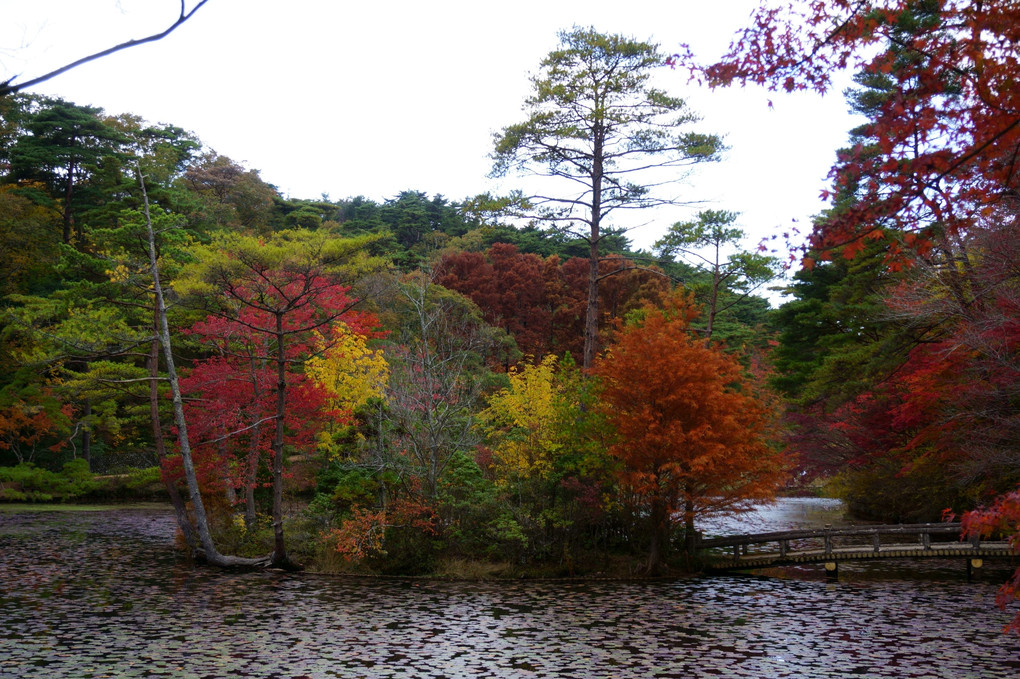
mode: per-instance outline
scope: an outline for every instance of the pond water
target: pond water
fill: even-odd
[[[82,512],[0,511],[0,677],[15,679],[126,677],[218,678],[509,677],[643,678],[648,677],[840,677],[1011,678],[1020,677],[1020,638],[1001,634],[1009,616],[993,606],[995,590],[1009,572],[1004,564],[985,568],[974,582],[967,582],[963,563],[932,561],[841,566],[839,582],[826,581],[820,567],[786,570],[768,577],[725,575],[673,581],[506,582],[482,583],[357,579],[281,573],[228,573],[193,567],[172,553],[173,518],[167,509],[154,508]],[[838,503],[794,499],[746,518],[745,530],[773,530],[839,522]]]

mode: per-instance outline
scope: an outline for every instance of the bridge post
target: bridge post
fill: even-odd
[[[879,532],[876,530],[873,534],[873,548],[875,553],[880,552],[881,548],[881,541]]]
[[[826,555],[830,555],[832,553],[832,549],[831,524],[825,524],[824,531],[824,551]],[[826,564],[826,569],[828,570],[828,564]],[[831,569],[835,571],[835,568]]]
[[[923,550],[927,551],[931,550],[931,535],[927,528],[921,532],[920,537]]]
[[[787,554],[789,546],[789,540],[785,539],[781,539],[779,542],[780,552],[780,557],[785,558]]]

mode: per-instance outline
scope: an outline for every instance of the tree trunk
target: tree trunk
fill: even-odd
[[[153,432],[156,456],[161,468],[161,477],[174,510],[178,525],[186,543],[193,552],[198,548],[198,539],[187,510],[186,504],[174,480],[165,473],[164,463],[167,458],[166,450],[159,413],[159,396],[157,383],[158,373],[158,360],[159,344],[158,339],[153,339],[147,361],[150,380],[150,418]],[[158,325],[158,319],[154,311],[154,327]]]
[[[192,457],[181,393],[172,350],[164,296],[158,272],[155,235],[149,211],[149,205],[143,177],[139,168],[138,173],[143,195],[150,265],[158,324],[157,334],[164,356],[168,378],[171,388],[173,409],[178,432],[179,446],[200,545],[206,559],[210,564],[223,567],[252,567],[266,565],[267,559],[252,559],[223,555],[216,548],[211,535]]]
[[[656,498],[652,501],[649,518],[651,529],[649,552],[646,574],[652,576],[660,574],[663,568],[663,556],[665,537],[666,511],[666,504],[660,499]]]
[[[601,124],[596,124],[593,140],[593,160],[591,176],[592,196],[592,204],[590,218],[589,265],[589,277],[588,298],[584,332],[583,367],[586,371],[591,369],[598,349],[599,313],[599,297],[598,293],[599,273],[599,253],[601,208],[601,186],[603,179],[603,163],[604,131]]]
[[[685,549],[689,557],[694,555],[697,548],[697,536],[695,530],[694,515],[694,501],[689,498],[685,500],[684,509],[685,541]]]
[[[272,566],[285,569],[295,569],[300,567],[290,561],[286,551],[283,523],[283,457],[286,403],[286,369],[285,338],[282,313],[276,315],[277,361],[277,387],[276,426],[274,435],[272,467],[273,501],[272,513],[274,533],[274,550],[272,556]]]

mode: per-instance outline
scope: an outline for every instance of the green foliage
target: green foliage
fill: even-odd
[[[125,486],[130,489],[135,490],[143,489],[158,484],[162,483],[162,472],[160,467],[155,467],[137,468],[130,468],[127,472],[128,477],[124,482]]]
[[[329,498],[329,510],[334,517],[341,517],[349,514],[354,507],[375,507],[386,494],[388,486],[392,486],[397,480],[393,473],[380,473],[375,470],[343,464],[336,463],[328,465],[318,476],[317,483],[320,493]]]
[[[893,317],[886,303],[904,274],[888,271],[884,251],[879,245],[872,245],[850,261],[838,256],[830,262],[821,262],[797,273],[791,291],[795,298],[777,310],[774,320],[781,333],[774,360],[779,376],[774,384],[786,394],[804,402],[833,397],[832,408],[839,401],[867,390],[877,381],[885,378],[904,360],[909,350],[925,337],[926,328],[913,326]]]
[[[0,500],[18,501],[47,502],[57,498],[66,501],[82,496],[96,489],[98,484],[88,468],[87,462],[79,458],[66,463],[58,473],[25,462],[13,467],[0,467]]]
[[[893,523],[939,522],[946,507],[967,507],[976,505],[978,498],[972,497],[950,477],[950,470],[929,458],[919,456],[907,465],[899,457],[876,457],[866,465],[843,470],[830,483],[829,490],[843,500],[850,515],[861,519]]]
[[[437,499],[444,526],[443,538],[450,553],[468,556],[474,555],[495,556],[492,531],[490,527],[500,511],[496,490],[492,482],[485,477],[477,462],[463,451],[457,451],[451,456],[440,482]]]
[[[677,223],[654,245],[660,257],[670,260],[677,259],[686,263],[701,275],[693,275],[683,284],[705,308],[706,334],[715,338],[720,324],[729,324],[728,332],[720,338],[732,345],[741,326],[748,325],[747,319],[737,319],[756,303],[765,301],[751,296],[754,291],[777,277],[782,267],[777,257],[737,249],[746,235],[743,230],[732,226],[738,219],[739,214],[726,211],[707,210],[698,213],[696,221]]]

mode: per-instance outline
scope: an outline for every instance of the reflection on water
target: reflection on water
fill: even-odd
[[[845,518],[842,504],[839,500],[823,498],[783,498],[772,504],[758,506],[752,511],[730,516],[712,517],[699,522],[697,527],[708,537],[747,533],[761,533],[787,530],[820,528],[827,524],[835,526],[851,525]]]
[[[101,513],[0,513],[0,678],[102,677],[578,677],[874,677],[1015,678],[1020,672],[1020,641],[1000,635],[1008,616],[992,606],[998,576],[987,570],[979,582],[966,583],[961,564],[934,565],[935,577],[915,578],[909,566],[884,577],[857,577],[848,569],[837,584],[818,579],[730,576],[695,578],[674,582],[532,582],[454,583],[419,580],[366,580],[272,573],[226,573],[190,567],[169,552],[173,526],[169,511],[126,510]],[[798,501],[763,511],[782,523],[829,511],[822,502]]]

